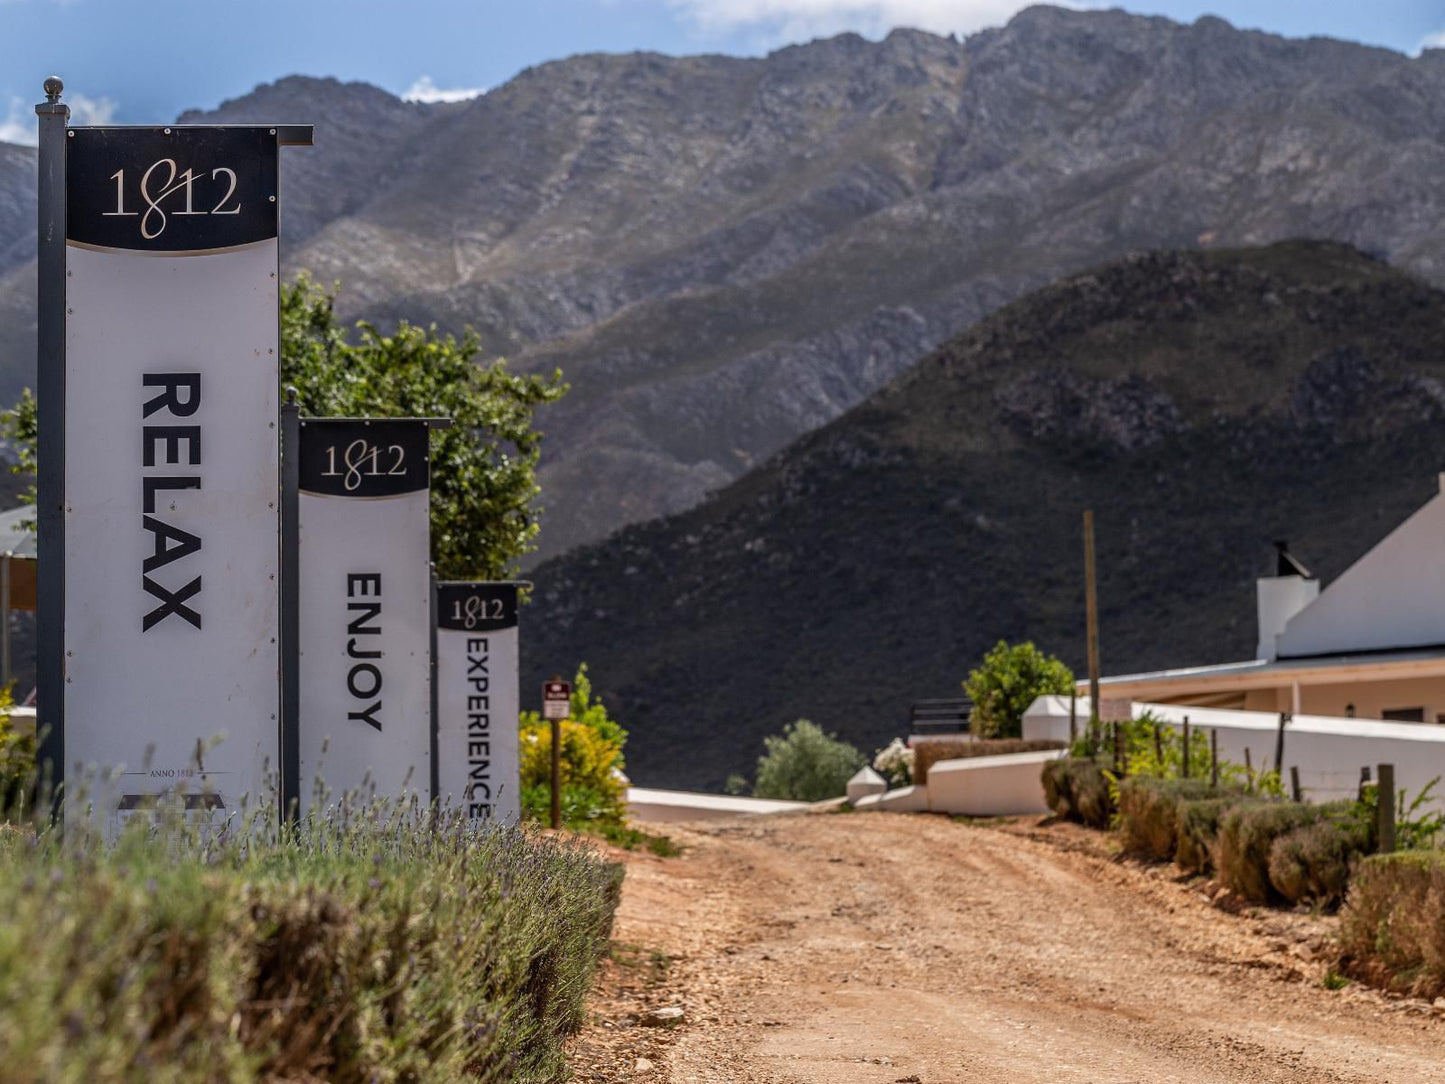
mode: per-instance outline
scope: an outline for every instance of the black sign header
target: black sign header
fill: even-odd
[[[437,623],[439,629],[473,632],[489,632],[513,628],[518,625],[518,589],[516,584],[489,582],[446,582],[438,585],[438,604]]]
[[[299,487],[302,492],[319,495],[362,498],[389,497],[429,489],[429,424],[421,419],[302,419],[300,428]]]
[[[67,128],[67,241],[100,247],[166,253],[203,253],[271,239],[278,236],[278,135],[275,127],[173,127],[166,128],[132,127]]]

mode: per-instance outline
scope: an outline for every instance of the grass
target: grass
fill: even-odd
[[[584,842],[551,839],[526,828],[493,827],[477,832],[417,808],[343,805],[289,833],[266,830],[261,817],[210,840],[170,823],[151,833],[140,827],[108,846],[72,824],[68,837],[14,830],[0,833],[0,1078],[82,1084],[320,1080],[349,1084],[472,1081],[550,1081],[566,1075],[561,1044],[580,1025],[594,967],[606,945],[620,892],[621,868],[600,860]]]
[[[654,835],[627,825],[603,822],[587,830],[603,839],[611,845],[630,851],[642,848],[659,857],[678,857],[684,853],[684,848],[665,835]]]
[[[641,972],[644,982],[649,986],[661,985],[668,976],[674,960],[668,953],[655,949],[647,949],[637,944],[621,942],[614,942],[610,949],[610,959],[621,967]]]

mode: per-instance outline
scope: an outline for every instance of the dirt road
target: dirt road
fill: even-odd
[[[1321,952],[1330,920],[1276,912],[1227,913],[1165,869],[1112,861],[1099,837],[1068,826],[977,827],[928,816],[855,814],[798,816],[731,822],[668,833],[688,847],[682,858],[631,857],[616,937],[619,946],[594,999],[594,1022],[573,1045],[579,1081],[922,1082],[1251,1084],[1255,1082],[1445,1082],[1445,1022],[1425,1004],[1392,1000],[1356,986],[1326,990]],[[637,1024],[651,1007],[682,1006],[686,1022],[670,1030]]]

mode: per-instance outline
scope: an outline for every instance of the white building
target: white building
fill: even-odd
[[[1258,580],[1258,646],[1255,660],[1102,678],[1100,698],[1205,707],[1436,724],[1445,723],[1445,477],[1441,476],[1441,491],[1325,588],[1282,548],[1277,576]]]

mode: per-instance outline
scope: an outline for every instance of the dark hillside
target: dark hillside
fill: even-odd
[[[1083,669],[1080,511],[1093,506],[1098,519],[1104,672],[1253,657],[1255,576],[1267,572],[1272,538],[1286,538],[1318,573],[1331,578],[1434,492],[1445,454],[1445,294],[1342,245],[1290,243],[1251,251],[1138,255],[1028,295],[949,342],[868,401],[687,514],[638,526],[536,570],[537,602],[526,615],[524,686],[587,659],[600,690],[631,730],[629,769],[640,784],[718,787],[730,771],[750,769],[765,735],[804,715],[871,749],[904,729],[910,698],[953,694],[967,669],[997,638],[1031,638]]]

